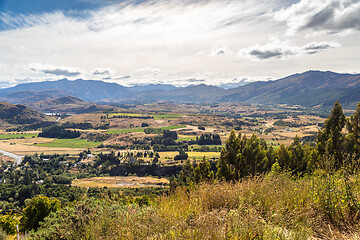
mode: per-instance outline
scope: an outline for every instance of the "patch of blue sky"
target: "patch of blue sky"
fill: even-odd
[[[129,4],[138,5],[149,0],[0,0],[0,31],[15,29],[19,27],[22,27],[27,24],[22,24],[21,19],[26,16],[33,15],[38,15],[48,13],[61,12],[65,16],[69,16],[73,18],[85,18],[89,17],[91,11],[114,4],[124,3]],[[16,19],[16,21],[11,21],[11,19]]]

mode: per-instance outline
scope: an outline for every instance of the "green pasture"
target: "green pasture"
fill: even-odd
[[[48,147],[71,148],[92,148],[101,145],[101,142],[93,142],[82,139],[54,139],[54,141],[46,143],[37,144],[37,146]]]
[[[0,134],[0,140],[11,139],[29,138],[37,137],[39,135],[35,133],[33,133],[29,134],[31,133],[22,134],[16,133],[18,134]]]

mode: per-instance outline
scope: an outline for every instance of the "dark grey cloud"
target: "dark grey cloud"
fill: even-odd
[[[42,72],[46,74],[50,74],[60,76],[77,76],[81,74],[80,72],[76,71],[71,71],[64,69],[55,69],[51,70],[39,70]]]
[[[255,57],[255,58],[264,60],[265,59],[276,58],[280,58],[291,55],[293,55],[295,54],[290,51],[281,49],[268,50],[254,49],[247,53],[251,56]]]
[[[340,45],[336,42],[312,42],[306,45],[302,46],[296,46],[290,45],[286,42],[282,42],[278,40],[269,43],[265,45],[258,45],[245,49],[240,50],[239,54],[249,57],[253,59],[263,60],[272,59],[281,59],[286,58],[292,56],[298,56],[308,54],[313,54],[329,49],[338,47]]]
[[[65,66],[57,66],[48,64],[36,63],[30,63],[29,66],[30,70],[41,73],[54,75],[57,76],[73,77],[78,76],[82,74],[82,71],[78,68],[69,67]]]
[[[309,18],[307,22],[303,28],[320,28],[323,26],[334,17],[334,9],[329,6],[329,7],[322,10]]]
[[[313,44],[307,45],[305,48],[305,50],[322,50],[330,48],[332,48],[334,47],[327,43],[322,43],[318,44],[314,43]]]
[[[94,70],[93,74],[96,75],[111,75],[110,71],[107,69],[102,69],[104,70],[100,69],[95,69],[97,70]]]
[[[216,55],[224,55],[225,53],[225,51],[223,50],[219,50],[220,51],[216,52]]]
[[[304,46],[303,49],[308,54],[314,54],[324,50],[335,48],[339,46],[339,44],[335,42],[314,42]]]

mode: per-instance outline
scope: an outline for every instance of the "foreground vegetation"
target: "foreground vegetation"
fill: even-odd
[[[95,201],[90,199],[75,203],[49,215],[41,225],[37,232],[31,235],[36,239],[300,239],[319,238],[324,239],[343,238],[354,239],[359,237],[359,177],[355,177],[349,182],[344,171],[331,174],[320,171],[311,176],[297,179],[286,173],[275,172],[253,178],[247,178],[240,182],[232,183],[227,182],[205,183],[189,188],[179,188],[171,194],[144,205],[134,204],[127,205],[120,202],[113,196],[100,200]]]

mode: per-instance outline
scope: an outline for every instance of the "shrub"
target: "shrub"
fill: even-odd
[[[29,204],[23,211],[23,216],[20,221],[20,227],[22,231],[29,231],[34,229],[35,230],[39,227],[39,223],[44,220],[44,218],[50,214],[52,212],[54,212],[60,209],[60,202],[58,199],[54,198],[49,198],[45,196],[38,196],[30,200]]]

